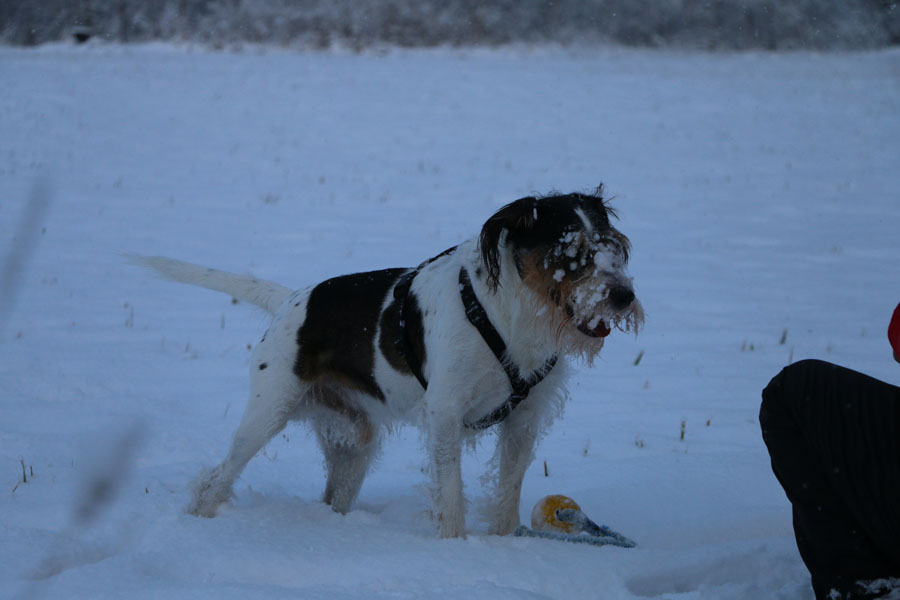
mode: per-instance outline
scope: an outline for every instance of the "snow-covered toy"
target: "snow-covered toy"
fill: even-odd
[[[575,501],[565,495],[551,495],[543,498],[536,503],[531,516],[531,528],[521,525],[514,532],[515,536],[537,537],[577,543],[586,543],[596,545],[612,545],[629,548],[637,546],[634,541],[603,525],[598,525],[588,518]]]

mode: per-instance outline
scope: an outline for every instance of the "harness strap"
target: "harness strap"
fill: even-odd
[[[407,301],[412,283],[422,268],[445,256],[452,254],[459,246],[454,246],[425,261],[415,268],[402,275],[394,287],[393,295],[397,304],[397,335],[393,343],[398,353],[405,361],[423,388],[427,390],[428,384],[423,373],[423,367],[421,359],[413,350],[408,338],[406,325],[408,321],[407,314],[408,305]]]
[[[504,420],[529,394],[530,389],[542,381],[556,363],[558,356],[554,355],[540,368],[534,372],[525,380],[521,377],[517,368],[508,361],[506,355],[507,347],[499,333],[491,323],[483,306],[478,300],[466,269],[461,267],[459,275],[459,288],[466,315],[471,324],[477,329],[501,365],[509,380],[512,392],[506,402],[484,417],[474,422],[465,422],[466,426],[472,429],[485,429]]]
[[[466,269],[461,267],[459,275],[459,290],[467,318],[476,328],[495,356],[506,374],[512,390],[507,400],[493,411],[475,422],[463,422],[466,427],[479,430],[488,428],[502,421],[528,396],[530,389],[542,381],[556,363],[558,356],[554,355],[540,368],[524,380],[519,374],[518,369],[507,360],[506,353],[507,347],[499,333],[491,323],[483,306],[478,300]],[[397,306],[398,333],[394,341],[395,347],[423,388],[427,389],[428,383],[424,376],[420,358],[412,349],[407,336],[407,300],[413,280],[419,272],[419,267],[404,274],[395,285],[393,293]]]
[[[406,326],[407,320],[407,300],[412,282],[419,271],[418,267],[406,273],[398,280],[393,293],[397,306],[397,317],[398,321],[397,334],[394,343],[396,350],[405,361],[423,388],[427,389],[428,385],[422,370],[422,363],[419,357],[412,349],[408,339]]]

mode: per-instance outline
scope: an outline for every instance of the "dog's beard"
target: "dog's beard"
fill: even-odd
[[[590,366],[603,347],[606,335],[591,335],[582,330],[595,331],[604,325],[608,328],[637,334],[643,325],[644,315],[640,302],[635,299],[627,311],[621,312],[605,310],[606,295],[597,303],[585,305],[577,303],[567,305],[567,298],[561,297],[557,303],[549,294],[539,294],[526,285],[519,288],[518,299],[522,303],[524,312],[535,317],[527,321],[536,337],[549,340],[560,353],[581,358]],[[570,295],[570,302],[576,300]]]
[[[573,285],[566,305],[566,312],[579,330],[586,331],[596,334],[599,329],[603,337],[609,334],[611,329],[617,329],[624,332],[638,332],[643,323],[643,311],[641,305],[635,298],[625,311],[608,309],[611,284],[608,278],[587,278]]]

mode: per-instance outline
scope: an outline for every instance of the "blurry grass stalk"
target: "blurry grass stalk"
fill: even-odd
[[[43,231],[42,225],[52,201],[51,185],[48,178],[42,177],[37,179],[32,187],[4,259],[0,268],[0,334],[8,318],[12,316],[20,290],[24,282],[24,275],[27,264],[33,253],[40,235]]]

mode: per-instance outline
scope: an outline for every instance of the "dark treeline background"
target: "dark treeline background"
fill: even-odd
[[[890,0],[501,0],[490,2],[467,0],[0,0],[0,43],[34,45],[53,41],[91,38],[123,43],[168,40],[205,43],[218,48],[249,42],[321,49],[336,45],[359,49],[381,46],[496,45],[511,43],[610,43],[640,46],[735,50],[746,49],[858,49],[900,44],[900,5]]]

